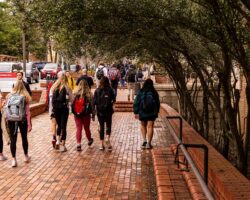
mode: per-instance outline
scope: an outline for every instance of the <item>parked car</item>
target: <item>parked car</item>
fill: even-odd
[[[78,72],[82,69],[81,65],[72,64],[71,66],[70,64],[70,69],[68,69],[72,72]]]
[[[37,68],[40,72],[43,68],[47,63],[48,62],[34,62],[34,64]]]
[[[61,66],[55,63],[47,63],[43,68],[41,71],[41,79],[48,78],[56,77],[57,73],[60,71],[62,71],[62,68],[60,67]]]
[[[37,84],[39,80],[39,71],[36,66],[35,63],[29,62],[31,63],[27,63],[26,66],[26,73],[25,75],[28,83],[31,84],[33,81],[34,80]]]
[[[23,69],[21,63],[11,62],[0,62],[0,72],[12,72],[23,71]]]

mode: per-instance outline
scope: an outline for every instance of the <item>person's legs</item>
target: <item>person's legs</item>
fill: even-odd
[[[0,126],[0,156],[2,156],[3,150],[3,143],[2,130]]]
[[[8,126],[10,134],[10,148],[13,159],[14,158],[16,157],[16,146],[17,136],[18,128],[18,124],[15,123],[17,122],[8,121]]]
[[[144,143],[143,141],[144,147],[146,145],[145,142],[147,143],[147,137],[146,139],[147,131],[147,121],[141,121],[141,131],[143,139]]]
[[[51,117],[51,124],[52,138],[52,142],[53,148],[55,148],[56,142],[56,123],[57,125],[55,117]]]
[[[61,124],[62,118],[62,114],[58,109],[55,113],[56,124],[57,126],[56,132],[57,138],[57,144],[60,143],[61,139],[61,135],[62,129],[61,125],[62,123]]]
[[[90,127],[90,123],[91,119],[90,115],[85,115],[87,116],[83,116],[83,124],[86,136],[89,142],[92,138],[91,137]]]
[[[62,146],[65,147],[65,143],[67,134],[67,129],[66,131],[67,127],[67,123],[69,114],[69,110],[66,108],[67,109],[63,109],[62,112],[61,127],[62,135],[61,133],[62,137],[61,138],[62,142]]]
[[[147,127],[148,133],[148,147],[151,148],[152,148],[151,142],[152,142],[153,135],[154,121],[148,121]]]
[[[28,156],[28,141],[27,136],[28,128],[27,119],[26,121],[20,122],[18,122],[18,124],[21,134],[23,149],[25,156]]]
[[[13,160],[12,161],[12,167],[16,167],[17,166],[16,157],[16,146],[17,138],[18,126],[17,122],[14,122],[8,121],[8,125],[10,136],[10,148]]]
[[[134,100],[135,94],[135,83],[131,83],[131,91],[132,89],[131,93],[133,94],[131,94],[132,100]]]
[[[103,150],[104,144],[103,142],[104,138],[104,118],[98,115],[98,119],[100,127],[100,132],[99,130],[100,137],[100,141],[101,145],[100,150]]]
[[[130,101],[130,93],[131,87],[131,83],[128,82],[127,84],[128,96],[128,101]]]
[[[110,138],[112,126],[112,114],[111,114],[107,116],[106,119],[106,128],[107,126],[106,130],[106,134],[107,138],[106,144],[109,150],[113,149],[112,148],[112,146],[110,142]]]
[[[82,144],[81,143],[82,135],[82,128],[83,124],[82,123],[82,119],[78,117],[74,116],[75,123],[76,125],[76,130],[77,128],[76,133],[77,146],[78,145]]]

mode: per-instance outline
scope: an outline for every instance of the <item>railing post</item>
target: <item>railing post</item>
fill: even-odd
[[[181,117],[179,116],[166,116],[167,119],[179,119],[180,132],[179,133],[180,140],[182,143],[183,133],[182,135],[183,131],[182,133],[183,127],[183,121]]]

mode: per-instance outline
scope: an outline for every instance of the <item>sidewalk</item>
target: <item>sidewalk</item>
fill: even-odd
[[[97,122],[92,123],[91,129],[95,140],[91,149],[88,147],[85,137],[83,137],[83,152],[76,152],[75,133],[75,127],[72,114],[70,117],[68,125],[68,133],[67,144],[68,152],[62,153],[53,150],[50,141],[51,137],[50,132],[50,121],[47,113],[33,119],[33,130],[29,135],[30,154],[33,160],[28,164],[23,163],[23,154],[21,146],[20,137],[18,139],[18,147],[17,154],[18,168],[10,168],[10,158],[9,146],[4,145],[4,151],[9,158],[7,161],[0,163],[0,199],[99,199],[156,199],[155,182],[150,151],[143,151],[140,149],[141,141],[141,137],[139,133],[138,121],[134,120],[132,113],[115,113],[113,117],[113,127],[112,136],[113,152],[103,152],[98,149],[99,143],[99,137],[97,131]],[[155,137],[158,142],[161,134]]]

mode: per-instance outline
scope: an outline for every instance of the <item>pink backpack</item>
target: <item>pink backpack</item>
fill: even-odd
[[[109,71],[109,77],[111,81],[119,79],[118,78],[118,70],[116,69],[112,69],[112,67]]]

